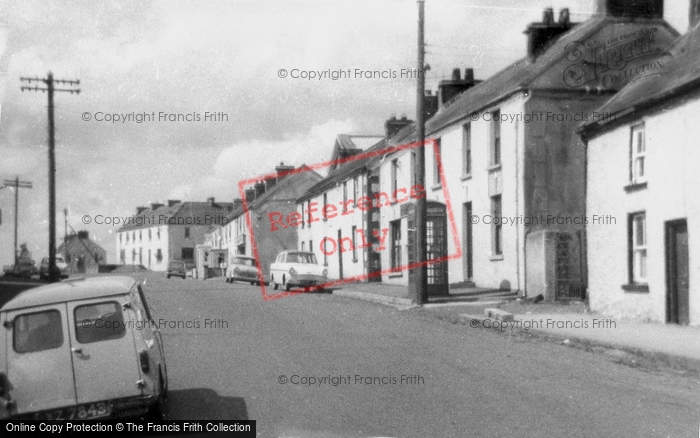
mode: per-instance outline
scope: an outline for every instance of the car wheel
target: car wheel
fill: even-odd
[[[274,276],[272,276],[271,279],[271,283],[273,290],[278,290],[279,285],[276,282]]]
[[[166,278],[169,279],[170,277],[170,275],[168,274],[166,274]]]
[[[286,277],[283,277],[283,283],[285,291],[290,291],[291,287],[291,285],[286,281]]]

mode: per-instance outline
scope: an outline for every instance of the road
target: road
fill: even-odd
[[[303,294],[264,303],[257,287],[241,284],[230,285],[218,280],[167,280],[158,275],[149,275],[146,289],[155,318],[161,320],[167,356],[171,393],[165,413],[170,419],[256,419],[260,437],[493,437],[508,436],[531,437],[555,436],[578,437],[697,437],[700,411],[700,385],[697,378],[641,370],[612,362],[608,357],[547,342],[535,341],[452,324],[418,312],[324,294]],[[326,382],[309,386],[301,382],[326,376]]]

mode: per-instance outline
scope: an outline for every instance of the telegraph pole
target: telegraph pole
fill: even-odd
[[[22,86],[20,91],[37,91],[48,92],[48,115],[49,147],[48,155],[49,157],[49,168],[48,172],[49,176],[49,270],[48,277],[50,283],[59,280],[60,274],[55,264],[56,248],[56,219],[55,196],[55,152],[54,99],[53,92],[66,92],[79,94],[80,88],[55,88],[54,84],[59,83],[63,85],[76,86],[80,84],[80,80],[60,80],[54,79],[52,73],[48,72],[47,78],[31,78],[21,77],[20,80],[31,84],[34,82],[38,84],[34,86]],[[41,82],[47,87],[44,88],[37,85]]]
[[[15,198],[15,206],[14,229],[14,269],[17,270],[18,268],[18,254],[17,250],[18,242],[18,196],[20,188],[25,188],[32,189],[32,182],[26,181],[20,181],[18,176],[13,180],[4,180],[4,187],[10,187],[14,188]]]
[[[417,105],[416,126],[419,145],[416,149],[416,184],[425,188],[425,113],[424,109],[425,89],[425,65],[424,58],[425,54],[424,33],[424,0],[418,0],[418,10],[419,14],[418,27],[418,52]],[[427,303],[427,276],[426,255],[426,196],[416,199],[416,232],[415,247],[416,261],[420,264],[415,272],[416,276],[416,295],[415,300],[416,304],[421,305]]]

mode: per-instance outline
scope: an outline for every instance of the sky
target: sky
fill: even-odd
[[[47,94],[40,92],[20,92],[20,77],[45,77],[50,70],[56,79],[80,79],[80,94],[55,93],[57,246],[64,237],[64,208],[70,231],[87,230],[94,241],[107,250],[108,263],[116,263],[115,227],[103,218],[132,216],[138,206],[175,199],[185,201],[205,201],[209,196],[226,203],[237,197],[237,181],[269,173],[281,162],[297,166],[328,160],[337,134],[382,134],[384,123],[391,115],[415,117],[415,78],[401,77],[402,70],[417,66],[417,2],[405,0],[148,1],[0,0],[0,169],[0,178],[32,181],[33,189],[19,189],[19,243],[26,243],[37,263],[48,254],[48,195]],[[426,85],[432,90],[456,68],[474,68],[476,79],[485,79],[526,55],[526,24],[541,20],[543,8],[570,8],[572,21],[583,21],[593,14],[595,0],[425,0],[426,63],[430,65]],[[13,263],[14,188],[0,189],[0,265]],[[666,1],[665,19],[683,34],[687,29],[688,0]],[[309,71],[325,77],[309,79]],[[214,114],[213,120],[205,120],[206,113]],[[169,120],[174,114],[184,120]]]

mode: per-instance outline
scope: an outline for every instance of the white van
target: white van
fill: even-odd
[[[154,418],[161,418],[163,401],[167,393],[167,373],[161,335],[150,313],[141,285],[132,278],[117,276],[73,279],[24,291],[0,308],[0,324],[4,329],[0,341],[0,419],[76,420],[133,416],[149,414]]]

